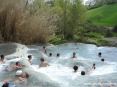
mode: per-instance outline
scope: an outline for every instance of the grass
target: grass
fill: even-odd
[[[117,4],[112,4],[110,5],[105,5],[101,7],[89,10],[88,9],[87,16],[88,20],[93,21],[91,22],[97,25],[109,26],[113,26],[117,25]]]

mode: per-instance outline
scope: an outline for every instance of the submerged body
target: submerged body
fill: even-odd
[[[46,59],[42,58],[40,60],[41,62],[39,66],[40,67],[45,67],[49,66],[48,62],[44,60]]]
[[[21,71],[23,70],[18,70],[17,72],[16,70],[16,75],[14,77],[10,78],[7,79],[2,82],[4,82],[2,86],[3,87],[18,87],[16,86],[20,87],[18,85],[22,86],[22,87],[27,85],[27,81],[29,77],[29,74],[26,72]]]

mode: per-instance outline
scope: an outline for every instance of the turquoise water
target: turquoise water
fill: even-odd
[[[64,43],[66,44],[56,45],[58,46],[53,45],[47,46],[47,54],[42,53],[42,46],[33,45],[29,46],[25,46],[26,48],[22,49],[18,48],[23,52],[16,54],[17,55],[19,55],[23,61],[25,60],[28,54],[32,54],[33,58],[32,63],[33,63],[30,67],[29,65],[22,70],[29,72],[30,73],[30,77],[28,81],[28,86],[26,87],[80,87],[100,87],[100,85],[105,85],[102,87],[107,87],[112,84],[115,86],[113,87],[117,87],[117,48],[113,47],[98,47],[94,45],[89,44],[75,43]],[[47,60],[50,66],[46,68],[40,68],[39,70],[38,66],[40,62],[39,60],[42,56]],[[0,72],[0,80],[3,80],[9,77],[13,77],[15,73],[15,71],[13,72],[6,72],[4,73]],[[79,69],[77,73],[74,73],[72,68],[74,65],[78,65],[79,67]],[[74,51],[77,55],[77,58],[78,59],[74,60],[71,58]],[[91,68],[93,63],[97,64],[96,65],[96,70],[94,71],[91,70]],[[86,71],[86,76],[81,76],[80,74],[81,70]],[[100,59],[98,56],[98,52],[102,52],[102,56]],[[105,63],[101,62],[101,58],[103,58],[105,59]],[[56,57],[57,52],[58,53],[60,53],[60,57]],[[49,53],[53,53],[52,57],[49,57]],[[14,56],[14,55],[10,56],[10,57]],[[22,55],[23,57],[20,56]]]

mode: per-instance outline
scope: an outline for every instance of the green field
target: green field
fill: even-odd
[[[93,21],[91,22],[97,25],[111,26],[117,25],[117,4],[112,4],[110,5],[105,5],[101,7],[89,10],[88,9],[87,16],[88,20]]]

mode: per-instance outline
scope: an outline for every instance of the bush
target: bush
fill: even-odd
[[[50,10],[46,9],[46,12],[45,10],[40,8],[41,9],[39,9],[35,12],[32,14],[30,14],[30,9],[26,9],[25,7],[24,0],[0,0],[1,1],[0,4],[0,28],[1,36],[5,42],[9,42],[10,41],[14,42],[18,42],[26,44],[37,43],[44,43],[48,42],[48,38],[52,35],[53,35],[54,31],[54,29],[56,29],[54,22],[55,22],[54,17],[54,15],[52,15]],[[20,1],[24,2],[22,4]]]
[[[104,35],[105,33],[106,31],[107,33],[108,28],[103,26],[98,26],[94,24],[90,21],[88,21],[84,24],[84,28],[86,32],[86,33],[93,32],[99,33]]]
[[[85,36],[92,38],[102,38],[103,37],[100,33],[92,32],[88,32],[90,33],[86,33]]]
[[[105,40],[102,38],[88,38],[86,42],[89,43],[95,44],[98,45],[109,45],[109,42]]]
[[[65,41],[67,40],[64,40],[60,37],[62,36],[55,36],[51,38],[49,42],[53,44],[57,44],[55,45],[60,44],[67,42]]]
[[[88,38],[82,35],[74,35],[74,41],[77,42],[86,42],[87,39]]]
[[[98,41],[97,39],[97,44],[100,45],[109,45],[109,42],[105,40],[101,39],[99,39]]]
[[[106,37],[112,37],[113,35],[111,30],[107,30],[106,35]]]

